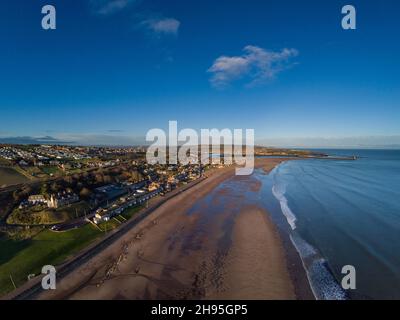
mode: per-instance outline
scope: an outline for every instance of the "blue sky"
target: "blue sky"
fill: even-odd
[[[179,128],[255,128],[256,140],[272,145],[313,145],[345,145],[347,141],[363,144],[400,144],[400,61],[400,44],[398,39],[400,4],[395,0],[372,1],[262,0],[211,1],[205,0],[91,0],[47,1],[4,0],[0,13],[0,111],[1,117],[0,138],[50,136],[63,141],[72,141],[82,144],[129,144],[144,136],[149,128],[166,128],[169,120],[177,120]],[[41,28],[41,7],[46,4],[55,5],[57,12],[57,30],[46,31]],[[357,8],[357,30],[342,30],[341,25],[341,7],[351,3]]]

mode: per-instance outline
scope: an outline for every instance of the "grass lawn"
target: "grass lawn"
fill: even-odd
[[[112,219],[106,222],[103,222],[98,225],[101,230],[103,230],[104,233],[106,233],[118,227],[122,223],[118,223],[116,220]]]
[[[121,216],[127,220],[129,220],[131,218],[145,206],[142,205],[140,206],[128,208],[121,213]]]
[[[10,274],[18,287],[26,282],[28,274],[39,274],[43,265],[59,265],[69,257],[75,254],[88,245],[96,239],[104,234],[90,224],[80,228],[61,233],[53,232],[46,229],[31,239],[20,241],[9,240],[5,238],[0,239],[0,295],[4,294],[14,289],[10,279]]]
[[[74,204],[69,205],[69,206],[57,209],[56,208],[56,213],[63,216],[67,217],[69,219],[74,219],[78,217],[84,216],[85,211],[87,215],[90,211],[90,207],[88,203],[84,201],[81,201]]]
[[[34,166],[25,168],[24,169],[27,174],[32,176],[33,177],[39,176],[42,172],[38,167],[35,167]]]
[[[42,172],[43,172],[48,175],[52,175],[55,176],[62,173],[62,171],[56,166],[45,166],[41,168]]]
[[[58,265],[64,262],[68,258],[74,255],[94,241],[121,224],[112,219],[110,221],[99,224],[101,231],[94,226],[89,224],[77,229],[71,230],[67,232],[53,232],[46,229],[30,239],[21,241],[11,240],[5,237],[0,237],[0,296],[6,294],[14,289],[9,275],[11,275],[17,287],[26,282],[29,274],[39,274],[43,265]],[[127,220],[133,217],[143,206],[127,208],[121,215]]]

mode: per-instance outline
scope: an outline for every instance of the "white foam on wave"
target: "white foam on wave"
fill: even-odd
[[[282,212],[285,216],[292,230],[296,230],[296,225],[297,219],[293,212],[291,210],[288,204],[288,202],[284,194],[285,194],[285,188],[281,188],[277,187],[278,186],[274,184],[272,188],[272,192],[276,199],[279,201]]]
[[[294,246],[299,254],[303,264],[303,266],[306,271],[307,277],[314,295],[317,300],[346,300],[347,298],[346,292],[342,289],[329,269],[326,260],[322,258],[315,248],[299,236],[294,234],[289,236]]]
[[[301,238],[301,237],[296,234],[290,234],[290,239],[295,248],[302,258],[303,259],[307,259],[317,255],[317,250],[310,244]]]

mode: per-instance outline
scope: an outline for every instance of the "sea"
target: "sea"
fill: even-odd
[[[282,215],[287,222],[291,241],[299,253],[306,271],[313,293],[317,299],[400,299],[400,150],[335,150],[318,150],[333,156],[358,156],[357,160],[325,160],[314,159],[287,161],[282,163],[267,175],[259,170],[255,170],[254,177],[263,183],[258,198],[268,211]],[[352,268],[351,288],[343,289],[342,282],[349,284],[349,270],[347,266]]]

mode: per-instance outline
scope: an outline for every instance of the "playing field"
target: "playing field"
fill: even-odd
[[[53,232],[46,229],[30,239],[20,241],[18,240],[12,240],[0,235],[0,297],[13,289],[13,280],[17,287],[27,281],[28,274],[39,274],[43,265],[58,265],[81,250],[100,237],[104,236],[106,233],[119,226],[124,219],[128,220],[134,216],[143,206],[128,209],[119,216],[118,220],[112,219],[110,221],[101,223],[96,229],[91,223],[77,229],[64,232]]]
[[[56,265],[64,261],[65,259],[74,254],[103,234],[103,233],[89,224],[78,229],[63,233],[57,233],[45,230],[29,240],[19,241],[0,239],[0,296],[12,290],[13,286],[11,280],[11,276],[17,287],[27,281],[28,274],[39,274],[42,266],[47,265]]]

